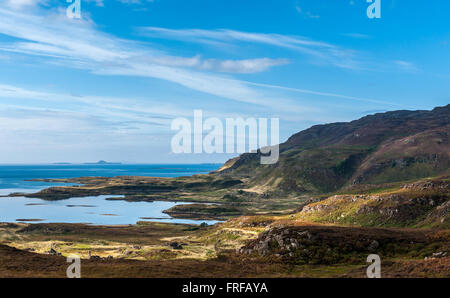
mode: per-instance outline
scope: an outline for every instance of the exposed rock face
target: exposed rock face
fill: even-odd
[[[241,217],[240,219],[239,226],[242,227],[266,227],[273,223],[274,221],[274,219],[270,219],[270,218],[258,221],[253,220],[247,221],[248,217]]]
[[[183,244],[181,243],[176,242],[172,242],[167,245],[174,249],[180,250],[183,249]]]
[[[391,220],[402,222],[413,221],[423,216],[431,209],[439,205],[448,200],[448,196],[420,196],[413,198],[404,197],[400,195],[392,195],[385,197],[380,197],[381,204],[369,205],[365,205],[359,208],[356,212],[358,214],[379,214],[379,219],[388,221]]]
[[[450,189],[450,183],[447,181],[427,181],[423,182],[420,182],[409,184],[404,185],[403,187],[404,189],[415,190],[436,190],[449,191]]]
[[[368,225],[373,226],[391,224],[399,226],[403,226],[420,224],[424,225],[444,223],[447,217],[449,208],[450,190],[449,183],[444,180],[440,181],[428,181],[420,182],[404,186],[400,191],[393,193],[388,193],[377,195],[335,195],[321,201],[304,206],[298,216],[311,221],[322,222],[344,223]]]
[[[133,254],[135,252],[131,250],[126,249],[128,250],[126,250],[122,253],[126,256],[129,256]]]
[[[368,254],[375,253],[382,255],[387,255],[395,253],[395,247],[401,247],[404,249],[414,249],[415,245],[422,245],[429,241],[426,235],[421,231],[406,231],[388,229],[372,228],[359,228],[328,226],[290,226],[286,227],[270,227],[265,232],[261,233],[257,239],[251,241],[243,247],[237,250],[237,253],[241,254],[280,258],[287,262],[318,264],[329,264],[342,262],[345,260],[359,256],[362,259],[366,258]],[[448,248],[448,242],[443,240],[441,248],[444,253]]]
[[[238,253],[243,253],[250,254],[256,252],[260,255],[266,255],[270,252],[277,248],[283,252],[289,252],[300,247],[298,239],[300,238],[311,239],[312,237],[309,231],[294,231],[287,229],[282,230],[274,228],[270,228],[259,236],[257,242],[253,243],[248,247],[241,248]]]
[[[426,221],[430,221],[433,222],[437,220],[441,223],[444,223],[448,216],[450,209],[450,201],[448,201],[444,203],[435,208],[435,210],[434,210],[427,215]]]
[[[424,260],[432,260],[441,258],[445,258],[447,256],[447,252],[445,251],[439,251],[441,252],[432,253],[432,255],[430,256],[425,257]]]
[[[338,209],[338,206],[332,205],[328,205],[318,204],[316,205],[308,205],[304,207],[303,206],[302,212],[309,213],[319,212],[323,212],[330,211]]]
[[[61,255],[61,253],[57,252],[54,248],[50,248],[50,251],[49,249],[48,254],[53,255]]]

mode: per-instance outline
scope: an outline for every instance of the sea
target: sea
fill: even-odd
[[[16,197],[8,197],[9,194],[17,192],[24,193],[34,193],[46,188],[54,186],[65,186],[74,184],[60,183],[51,183],[29,180],[36,179],[44,179],[90,177],[138,176],[169,177],[189,176],[197,174],[205,174],[218,169],[221,164],[158,164],[148,165],[138,164],[55,164],[51,165],[0,165],[0,222],[60,223],[83,223],[95,225],[113,225],[134,224],[138,221],[150,221],[191,224],[200,224],[204,222],[210,225],[218,222],[213,220],[203,220],[175,219],[162,212],[176,205],[187,203],[162,201],[146,202],[129,202],[122,200],[105,200],[109,198],[121,196],[106,195],[91,197],[77,197],[55,201],[46,201],[38,198]]]

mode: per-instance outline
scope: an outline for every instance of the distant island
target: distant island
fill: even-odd
[[[86,164],[91,164],[89,165],[95,164],[99,165],[112,164],[122,164],[119,162],[109,162],[102,160],[100,160],[100,161],[92,163],[83,163]]]

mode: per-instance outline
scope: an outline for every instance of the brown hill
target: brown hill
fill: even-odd
[[[220,175],[229,174],[239,177],[248,178],[249,186],[257,186],[288,193],[326,193],[336,191],[344,187],[350,188],[362,184],[378,184],[407,181],[432,176],[442,175],[449,172],[450,164],[450,105],[438,107],[430,111],[396,111],[371,115],[351,122],[317,125],[293,135],[284,143],[280,144],[280,154],[279,163],[272,165],[259,165],[260,154],[245,154],[230,160],[215,173]]]

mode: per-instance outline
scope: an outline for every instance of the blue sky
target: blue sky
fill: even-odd
[[[354,120],[371,113],[402,109],[427,109],[448,104],[450,100],[450,1],[431,1],[381,0],[382,19],[369,19],[366,14],[368,3],[364,0],[300,0],[296,1],[210,0],[81,0],[81,19],[69,19],[64,11],[69,4],[63,0],[0,0],[0,144],[0,163],[26,163],[79,162],[105,160],[133,163],[172,163],[223,162],[231,155],[206,154],[176,155],[171,153],[170,141],[175,132],[170,130],[171,120],[178,117],[192,117],[194,109],[202,109],[205,117],[279,117],[281,142],[292,134],[315,124]]]

